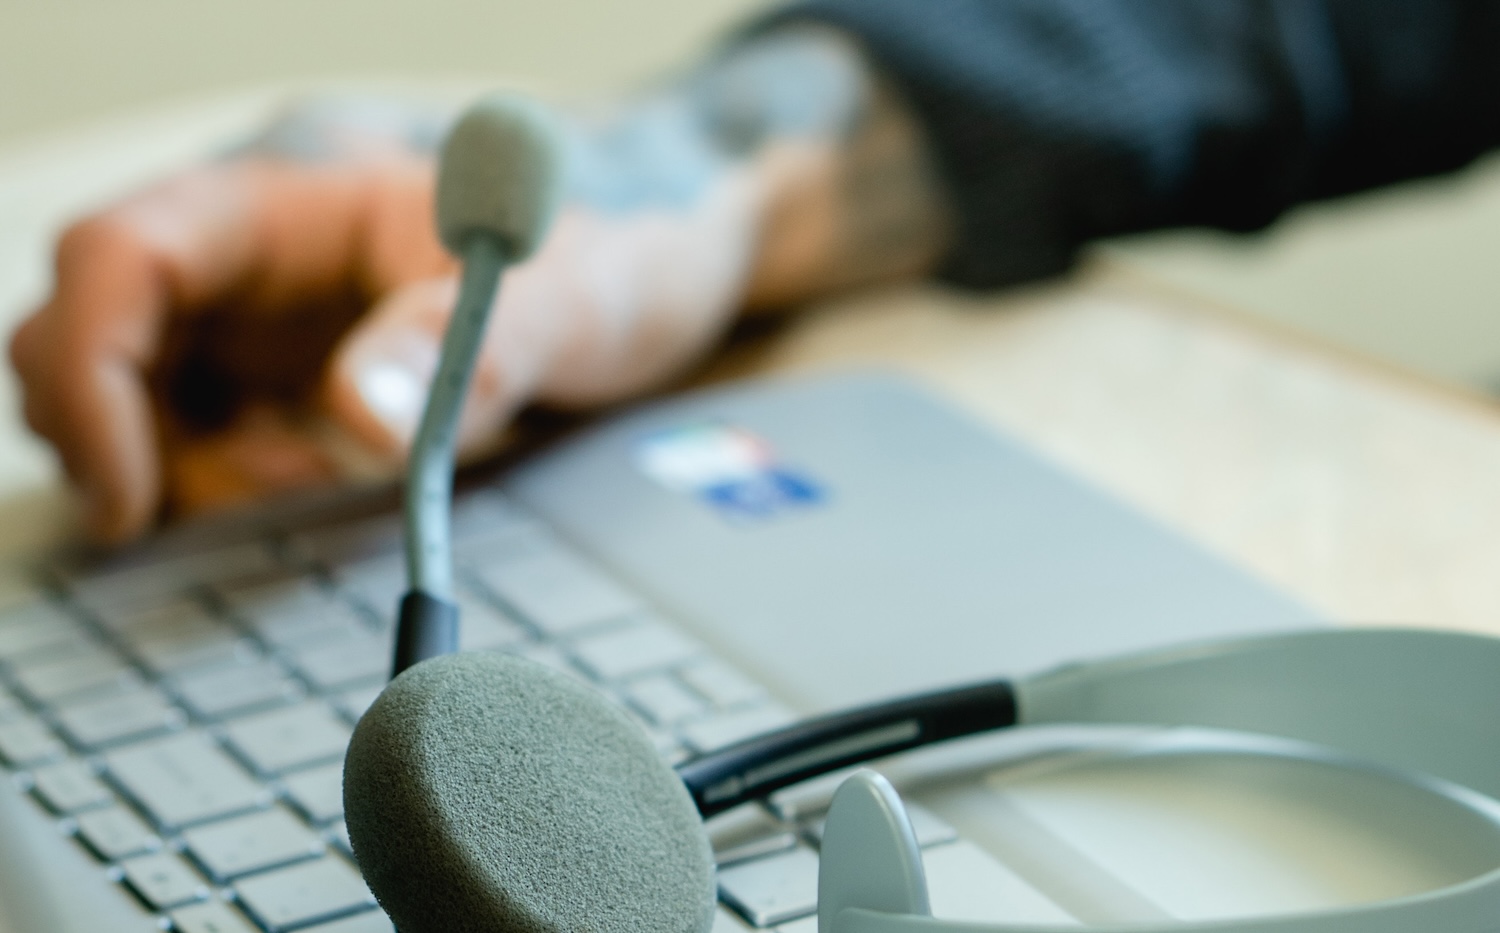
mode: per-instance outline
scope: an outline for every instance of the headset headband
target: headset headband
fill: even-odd
[[[1456,633],[1378,629],[1317,631],[1247,639],[1063,668],[1020,681],[1015,686],[1020,724],[1080,723],[1190,726],[1250,732],[1324,746],[1356,760],[1435,779],[1420,782],[1476,813],[1500,842],[1500,809],[1492,801],[1500,786],[1500,640]],[[835,795],[824,832],[819,885],[819,933],[1055,933],[1056,926],[958,923],[930,917],[918,846],[899,798],[884,779],[866,770],[847,780]],[[1090,929],[1123,933],[1493,933],[1500,930],[1500,866],[1458,884],[1382,902],[1301,914],[1226,920],[1096,926]]]

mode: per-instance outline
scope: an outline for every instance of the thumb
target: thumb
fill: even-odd
[[[336,348],[325,377],[324,396],[327,413],[335,425],[381,459],[396,461],[409,449],[426,404],[427,391],[437,367],[442,340],[457,293],[457,278],[445,276],[408,284],[384,297],[343,339]],[[460,422],[458,443],[460,455],[479,453],[497,442],[508,416],[525,401],[531,380],[506,379],[500,370],[502,354],[494,352],[497,327],[490,322]]]

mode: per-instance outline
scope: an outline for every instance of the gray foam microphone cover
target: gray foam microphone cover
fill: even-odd
[[[711,850],[696,807],[677,775],[663,763],[644,730],[590,687],[524,658],[489,652],[448,655],[417,664],[392,681],[358,723],[346,756],[344,792],[347,823],[355,856],[369,886],[402,933],[708,933],[715,911],[715,881]]]
[[[483,98],[468,109],[454,125],[442,147],[436,193],[437,226],[442,241],[452,253],[461,254],[468,239],[478,231],[495,235],[505,244],[509,262],[521,261],[531,254],[543,238],[560,199],[563,155],[553,116],[538,102],[516,95],[498,94]]]

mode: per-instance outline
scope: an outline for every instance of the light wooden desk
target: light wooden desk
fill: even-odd
[[[932,383],[956,402],[1157,518],[1334,617],[1360,622],[1429,623],[1500,632],[1500,406],[1255,326],[1231,313],[1152,285],[1125,268],[1100,262],[1063,284],[978,299],[924,288],[865,295],[817,308],[765,339],[737,347],[710,368],[711,378],[857,365],[889,366]],[[7,328],[46,286],[46,253],[52,234],[68,215],[232,138],[263,115],[276,93],[257,91],[125,118],[0,155],[0,302]],[[7,381],[0,411],[0,554],[26,553],[69,532],[49,455],[25,434]]]

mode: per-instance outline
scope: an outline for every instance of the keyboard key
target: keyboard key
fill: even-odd
[[[232,612],[249,628],[272,646],[287,647],[334,639],[368,631],[364,618],[340,597],[307,578],[296,578],[224,593]]]
[[[352,730],[325,703],[310,701],[290,707],[252,715],[234,721],[226,727],[226,733],[235,749],[262,774],[271,775],[300,766],[342,757]]]
[[[114,795],[86,762],[74,759],[34,769],[31,774],[35,792],[56,813],[64,815],[91,808],[114,803]]]
[[[181,835],[192,855],[214,878],[223,881],[249,873],[320,855],[325,849],[324,843],[284,809],[271,809],[187,830]]]
[[[209,618],[208,609],[193,595],[180,595],[168,599],[142,604],[128,604],[120,606],[102,606],[94,610],[94,614],[106,628],[119,635],[135,633],[145,637],[161,633],[169,633],[178,626],[199,619]]]
[[[579,680],[592,683],[586,679],[584,674],[566,658],[558,648],[550,644],[538,643],[523,643],[506,648],[507,652],[527,659]]]
[[[455,559],[465,566],[477,566],[493,560],[499,555],[513,556],[558,548],[558,544],[555,538],[547,529],[529,520],[524,520],[520,523],[478,534],[454,542]]]
[[[398,562],[402,541],[402,520],[400,514],[384,514],[303,531],[293,535],[290,542],[292,551],[304,560],[332,568],[343,567],[375,557],[394,555]],[[536,532],[538,526],[502,495],[489,489],[481,492],[461,494],[455,502],[452,515],[451,532],[455,550],[462,554],[467,549],[493,547],[497,538]],[[405,580],[404,567],[398,569],[403,588]]]
[[[642,606],[635,598],[608,578],[561,549],[548,549],[506,556],[503,560],[470,564],[475,577],[489,590],[533,625],[552,635],[567,635],[585,627],[626,617],[641,610]]]
[[[708,708],[704,700],[689,690],[674,678],[664,675],[656,675],[634,680],[627,685],[626,693],[631,703],[654,722],[663,727],[670,727],[678,723],[707,713]]]
[[[375,909],[355,916],[305,929],[302,933],[395,933],[392,923],[381,911]]]
[[[709,719],[690,723],[682,728],[682,736],[694,751],[704,753],[728,746],[745,739],[789,725],[797,719],[789,710],[777,705],[771,704],[746,710],[723,714]]]
[[[42,703],[54,702],[66,696],[123,689],[138,683],[140,678],[119,657],[97,644],[81,644],[61,656],[49,654],[14,665],[13,674],[17,683],[35,700]]]
[[[328,828],[326,832],[332,843],[341,851],[352,859],[353,857],[352,845],[346,823],[341,821]]]
[[[226,902],[219,900],[210,900],[171,911],[172,930],[176,933],[260,933],[259,929],[242,913]]]
[[[787,826],[758,805],[750,804],[732,809],[709,820],[705,825],[717,862],[721,867],[737,862],[792,848],[796,843],[796,836]]]
[[[304,561],[330,568],[343,567],[368,558],[393,554],[400,551],[402,544],[402,518],[400,514],[383,514],[296,532],[289,541],[291,551]]]
[[[0,651],[0,663],[23,663],[64,656],[88,649],[97,643],[94,636],[81,627],[44,631],[40,626],[25,633],[18,631],[9,633],[12,637],[8,640],[13,651],[7,652]]]
[[[177,672],[209,668],[250,660],[260,655],[260,650],[251,640],[240,637],[226,626],[212,631],[203,631],[193,638],[179,641],[154,641],[132,646],[132,650],[142,663],[161,676]]]
[[[321,824],[341,818],[343,814],[342,783],[343,771],[342,762],[337,762],[289,775],[283,781],[293,803],[311,822]]]
[[[364,713],[380,694],[384,687],[384,683],[346,691],[333,699],[335,707],[346,716],[350,722],[357,722]]]
[[[304,646],[331,642],[336,643],[368,636],[371,631],[366,619],[352,606],[331,596],[317,616],[295,621],[287,620],[287,624],[264,627],[260,633],[270,645],[286,650],[292,650]]]
[[[652,730],[650,734],[659,756],[668,764],[674,766],[692,757],[690,752],[685,748],[672,736]]]
[[[761,858],[738,863],[719,870],[718,877],[721,894],[726,901],[757,927],[772,926],[810,914],[816,911],[818,863],[817,855],[805,846],[800,845],[790,850]]]
[[[129,604],[140,604],[176,596],[191,586],[268,573],[278,568],[278,562],[263,543],[251,542],[195,552],[191,554],[155,560],[113,570],[91,569],[86,577],[70,580],[70,589],[79,601],[91,608],[107,611]]]
[[[80,835],[87,845],[105,860],[114,861],[128,856],[159,850],[163,842],[140,817],[125,808],[116,806],[82,813],[75,818]]]
[[[728,665],[718,660],[707,659],[688,666],[680,671],[679,675],[685,683],[721,710],[760,703],[766,696],[765,690],[752,680]]]
[[[109,753],[105,757],[106,767],[116,783],[150,813],[161,826],[179,827],[266,806],[271,800],[270,792],[249,777],[230,756],[204,736],[192,733],[153,740]]]
[[[495,540],[502,536],[508,538],[519,535],[537,535],[546,533],[538,524],[507,497],[495,490],[481,490],[462,494],[456,501],[453,509],[452,534],[456,547],[491,548],[495,546]]]
[[[61,756],[65,750],[63,743],[39,720],[28,714],[19,714],[0,721],[0,760],[14,767],[21,767],[47,761]]]
[[[382,629],[388,629],[394,626],[400,600],[407,590],[407,579],[404,560],[398,553],[341,566],[333,573],[335,585],[380,620]]]
[[[345,638],[294,650],[292,654],[294,667],[318,690],[330,691],[362,681],[384,680],[390,676],[393,660],[393,649],[389,640],[370,634],[361,634],[353,638]]]
[[[640,621],[627,626],[612,629],[577,639],[570,647],[574,654],[597,679],[609,682],[678,665],[701,653],[701,646],[672,629],[653,621]]]
[[[138,738],[179,728],[187,718],[154,690],[135,687],[123,692],[99,698],[76,701],[58,709],[56,715],[61,726],[75,744],[90,748],[130,738]]]
[[[195,715],[210,720],[261,707],[285,704],[301,697],[303,689],[275,660],[260,658],[251,661],[182,674],[169,682]]]
[[[521,643],[529,637],[527,632],[515,621],[485,600],[461,589],[457,597],[460,614],[460,645],[460,651],[500,650]]]
[[[180,856],[170,852],[159,852],[124,860],[119,865],[126,883],[144,900],[155,909],[165,909],[209,897],[209,889],[198,874]]]
[[[374,906],[374,900],[356,870],[342,858],[325,857],[316,861],[307,862],[243,879],[234,885],[241,903],[272,933]]]
[[[0,662],[6,662],[32,655],[42,654],[74,645],[82,638],[82,626],[62,609],[52,603],[38,601],[9,609],[0,615]]]
[[[210,616],[204,608],[196,603],[180,602],[144,615],[138,615],[124,622],[117,631],[130,650],[150,668],[160,674],[224,664],[256,655],[255,646],[223,620]]]
[[[15,601],[0,599],[0,632],[16,626],[37,622],[66,625],[74,620],[73,616],[58,603],[43,596],[34,594]]]

